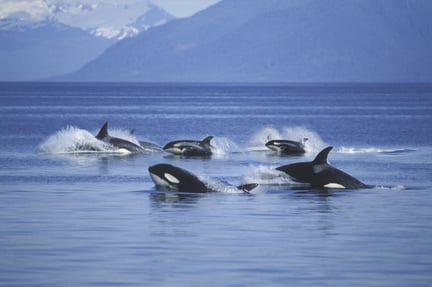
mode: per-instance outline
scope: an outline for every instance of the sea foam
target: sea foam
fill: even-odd
[[[280,139],[292,140],[302,142],[306,137],[305,149],[307,153],[314,153],[319,151],[327,145],[321,138],[317,133],[304,127],[299,126],[291,127],[285,127],[280,130],[270,126],[259,129],[255,134],[254,134],[249,142],[248,147],[248,151],[267,151],[269,150],[265,145],[268,141],[273,140],[282,140]]]
[[[119,151],[116,147],[99,140],[90,132],[84,129],[72,126],[67,126],[49,137],[40,144],[38,148],[40,152],[45,153],[59,154],[64,153],[115,153]],[[139,142],[131,131],[122,129],[111,129],[110,132],[111,136],[122,138],[139,145]]]

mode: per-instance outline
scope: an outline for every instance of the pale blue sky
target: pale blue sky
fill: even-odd
[[[199,11],[204,9],[222,0],[150,0],[150,1],[166,10],[168,12],[177,17],[187,17],[192,15]],[[44,14],[48,10],[45,0],[0,0],[0,18],[7,17],[9,13],[11,13],[22,10],[31,11],[31,14]],[[136,3],[142,1],[146,2],[146,0],[128,0],[121,3]],[[62,2],[62,0],[49,0],[46,2],[51,3]],[[101,0],[97,2],[114,2],[118,0]],[[86,3],[90,1],[84,0],[82,2]]]
[[[159,6],[163,8],[168,12],[172,14],[177,17],[186,17],[191,15],[216,3],[221,0],[152,0],[152,2]]]

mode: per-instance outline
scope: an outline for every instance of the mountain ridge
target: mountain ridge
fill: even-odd
[[[5,81],[23,81],[43,79],[67,73],[80,68],[86,63],[98,56],[109,46],[113,43],[113,40],[93,36],[83,30],[65,25],[54,20],[48,20],[37,24],[30,29],[14,30],[0,30],[0,41],[2,44],[0,48],[0,61],[3,65],[0,69],[0,80]]]
[[[335,0],[282,1],[278,0],[260,1],[225,0],[189,18],[176,20],[163,26],[150,29],[135,38],[127,39],[109,48],[105,53],[76,72],[65,76],[65,80],[171,82],[348,82],[432,82],[432,40],[432,23],[428,16],[432,9],[432,3],[427,1],[394,0],[390,6],[385,0],[355,0],[351,1]]]
[[[154,5],[149,1],[143,2],[147,9],[143,15],[138,11],[133,11],[138,16],[130,23],[124,26],[122,21],[114,23],[112,27],[108,26],[110,15],[98,15],[106,20],[98,26],[93,26],[97,19],[81,25],[74,25],[74,21],[79,20],[86,15],[76,16],[80,13],[89,13],[97,8],[96,3],[91,6],[73,6],[76,1],[67,3],[77,9],[73,15],[67,8],[54,5],[48,5],[46,1],[40,1],[42,5],[39,10],[31,6],[33,10],[20,10],[0,19],[0,60],[2,64],[0,70],[0,81],[28,81],[48,79],[75,71],[99,55],[106,49],[120,39],[136,35],[154,25],[160,25],[174,18],[160,8]],[[60,19],[65,13],[69,13],[78,19],[69,19],[70,25]],[[112,11],[112,7],[108,7],[108,12]],[[120,25],[118,30],[115,25]]]
[[[176,18],[149,0],[144,1],[126,2],[122,2],[122,4],[98,2],[85,0],[78,0],[66,2],[60,2],[43,0],[39,7],[25,6],[18,11],[7,13],[0,18],[0,21],[10,23],[10,25],[0,25],[0,29],[18,30],[31,29],[32,25],[37,26],[39,22],[43,22],[53,20],[68,26],[81,29],[95,36],[120,40],[126,37],[134,36],[147,29],[152,26],[160,25],[170,21]]]

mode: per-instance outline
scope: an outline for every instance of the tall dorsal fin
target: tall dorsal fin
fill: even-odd
[[[96,137],[96,138],[100,140],[108,136],[108,122],[106,122],[100,130]]]
[[[327,160],[328,154],[333,147],[331,146],[324,148],[316,157],[313,161],[314,164],[326,164],[327,162]]]
[[[200,142],[204,144],[208,144],[210,145],[211,140],[215,137],[213,136],[209,136],[205,138]]]

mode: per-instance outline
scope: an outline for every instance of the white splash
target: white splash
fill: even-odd
[[[387,149],[375,147],[365,147],[361,148],[353,147],[341,147],[336,150],[336,152],[340,153],[349,154],[376,154],[380,153],[385,154],[394,154],[410,152],[411,152],[416,150],[410,149],[404,149],[406,148],[401,149],[395,148],[396,149],[387,148]]]
[[[261,165],[256,166],[251,166],[242,177],[242,182],[253,182],[257,184],[264,185],[284,185],[293,184],[294,182],[284,173],[275,169],[276,167]]]
[[[395,186],[376,186],[373,188],[384,190],[389,190],[400,191],[407,190],[407,187],[406,187],[402,185],[399,185]]]
[[[269,150],[265,145],[268,141],[281,139],[292,140],[302,142],[306,137],[305,149],[307,153],[314,153],[319,151],[327,145],[316,132],[310,130],[304,127],[299,126],[295,127],[285,127],[280,131],[272,126],[268,126],[257,131],[252,137],[249,143],[248,151],[267,151]]]
[[[54,134],[50,136],[43,142],[39,146],[39,151],[45,153],[64,153],[83,152],[114,151],[114,149],[109,145],[95,138],[95,136],[86,130],[71,126],[62,129]]]
[[[216,192],[227,193],[244,193],[244,191],[237,188],[237,187],[223,181],[213,178],[205,176],[198,176],[198,177],[207,187],[209,189]]]
[[[212,150],[213,154],[218,155],[223,155],[231,153],[236,153],[241,152],[240,148],[236,143],[229,139],[225,137],[214,137],[211,142],[212,147],[213,146]]]

